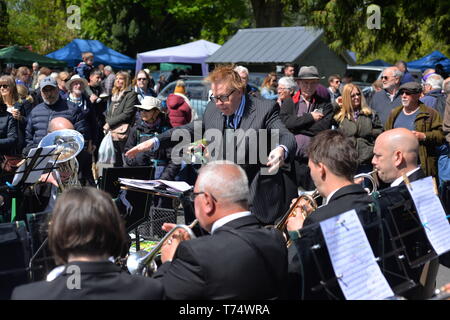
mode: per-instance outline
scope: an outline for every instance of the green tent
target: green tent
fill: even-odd
[[[63,69],[67,67],[67,63],[64,61],[57,60],[29,51],[30,50],[16,46],[7,47],[0,50],[0,62],[5,64],[10,63],[21,65],[31,66],[33,62],[38,62],[40,66],[45,66],[50,68]]]

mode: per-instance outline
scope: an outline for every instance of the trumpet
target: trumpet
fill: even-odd
[[[278,223],[276,223],[274,227],[282,232],[286,232],[287,222],[288,218],[295,215],[295,209],[300,206],[301,211],[300,211],[304,219],[310,215],[318,207],[317,200],[320,196],[320,192],[316,189],[311,192],[303,192],[290,207],[288,211],[286,212]],[[289,238],[286,243],[287,247],[291,246],[291,241]]]
[[[195,234],[193,233],[192,228],[199,222],[196,218],[189,226],[181,224],[177,225],[167,233],[159,243],[149,252],[142,250],[135,253],[131,255],[127,258],[126,265],[130,274],[134,275],[138,275],[151,276],[155,271],[156,273],[158,267],[155,261],[155,259],[160,252],[161,248],[165,242],[167,240],[171,237],[173,233],[179,229],[185,230],[188,234],[190,239],[196,238]]]
[[[354,180],[361,178],[367,179],[371,182],[372,186],[372,189],[366,188],[365,188],[369,195],[377,191],[378,184],[377,169],[367,173],[361,173],[354,176]]]

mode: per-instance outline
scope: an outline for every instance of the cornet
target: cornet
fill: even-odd
[[[165,241],[171,237],[173,233],[179,229],[185,230],[188,234],[190,239],[196,238],[195,234],[193,233],[192,228],[199,222],[196,218],[189,226],[180,224],[176,226],[168,232],[158,244],[148,253],[142,250],[135,253],[129,256],[127,260],[126,265],[130,274],[135,275],[142,275],[151,276],[155,271],[156,273],[158,267],[155,261],[155,259],[159,253]]]
[[[300,207],[301,211],[300,212],[304,219],[312,213],[318,207],[317,200],[320,196],[320,194],[316,188],[312,193],[308,192],[303,192],[290,207],[288,211],[284,215],[280,221],[275,225],[275,228],[285,233],[287,226],[287,222],[288,218],[294,215],[297,207]],[[286,244],[288,248],[291,244],[291,240],[287,240]]]
[[[365,188],[369,195],[373,194],[372,193],[377,191],[378,184],[377,169],[374,170],[368,173],[361,173],[354,176],[354,180],[361,178],[367,179],[371,182],[372,186],[372,189]]]

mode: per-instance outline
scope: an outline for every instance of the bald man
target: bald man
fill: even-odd
[[[419,150],[419,143],[417,138],[410,130],[403,128],[397,128],[386,131],[379,135],[376,139],[373,152],[374,154],[372,161],[373,167],[378,170],[378,176],[383,182],[391,184],[391,186],[399,186],[403,181],[403,175],[406,175],[411,182],[425,177],[425,174],[418,164]]]
[[[59,130],[68,129],[75,130],[73,125],[72,122],[65,118],[61,117],[55,117],[57,118],[52,119],[49,124],[48,127],[48,132],[50,133]]]
[[[162,265],[154,277],[162,281],[167,299],[179,300],[240,299],[274,299],[285,298],[285,291],[287,287],[287,250],[283,236],[278,230],[263,227],[248,209],[249,190],[247,176],[241,167],[229,161],[212,161],[202,168],[196,182],[192,196],[195,207],[195,214],[202,228],[208,231],[210,235],[180,242],[178,236],[168,240],[162,247]],[[165,223],[164,227],[167,232],[173,225]]]

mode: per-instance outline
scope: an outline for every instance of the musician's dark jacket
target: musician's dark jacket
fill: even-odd
[[[163,296],[163,288],[159,282],[150,278],[138,276],[132,276],[125,272],[121,271],[120,267],[108,261],[102,261],[100,262],[73,262],[67,265],[63,273],[52,281],[42,281],[20,286],[15,288],[12,294],[11,300],[160,300]],[[80,289],[75,288],[69,289],[68,284],[75,285],[74,271],[66,268],[72,265],[79,266],[81,272]]]
[[[286,128],[279,117],[279,107],[274,101],[259,99],[246,95],[246,102],[244,112],[238,128],[247,133],[255,132],[258,138],[258,142],[253,142],[243,136],[239,137],[235,145],[234,162],[240,165],[246,173],[249,181],[250,189],[250,209],[263,224],[271,224],[287,210],[292,199],[297,196],[297,187],[295,183],[295,171],[290,165],[296,150],[296,142],[294,137]],[[284,162],[288,164],[274,175],[261,174],[261,169],[267,170],[265,159],[260,159],[260,153],[267,155],[277,145],[272,145],[270,140],[271,134],[275,134],[278,130],[279,136],[279,145],[284,145],[288,151],[288,158]],[[202,136],[206,132],[211,134],[214,129],[225,137],[225,117],[213,102],[209,102],[200,125]],[[171,141],[172,132],[182,129],[187,129],[191,136],[192,141],[194,141],[194,126],[197,120],[186,125],[172,129],[158,136],[162,148],[176,145],[179,141]],[[250,161],[249,154],[255,155],[255,162]],[[265,137],[261,134],[260,129],[266,130],[267,135]],[[220,144],[219,151],[224,150],[224,145]],[[215,155],[217,160],[224,159]]]
[[[134,158],[132,159],[125,157],[127,166],[133,167],[136,166],[148,166],[152,164],[152,160],[156,161],[157,165],[164,166],[165,168],[160,178],[167,180],[174,180],[180,170],[181,166],[180,164],[176,164],[172,161],[171,156],[172,148],[160,148],[155,151],[147,151],[140,153]],[[131,129],[124,150],[126,152],[135,146],[151,138],[172,128],[169,120],[166,114],[161,112],[158,117],[159,121],[159,124],[154,126],[150,126],[144,123],[142,119],[138,120]]]
[[[325,300],[329,298],[323,290],[316,293],[311,292],[311,288],[318,285],[321,279],[313,259],[310,248],[314,243],[313,238],[309,232],[303,233],[303,229],[299,229],[301,237],[294,241],[296,253],[289,265],[289,291],[290,299],[300,299],[301,286],[302,282],[304,286],[304,300],[316,299]],[[333,194],[327,205],[321,206],[305,219],[304,223],[304,227],[320,222],[350,210],[369,206],[373,201],[364,188],[358,184],[351,184],[340,189]]]
[[[167,299],[181,300],[186,299],[212,300],[223,299],[274,299],[286,297],[287,279],[287,251],[284,239],[281,233],[275,229],[262,227],[254,216],[250,215],[233,220],[218,229],[211,235],[199,237],[195,239],[181,242],[172,261],[164,263],[158,270],[154,277],[162,282]]]

